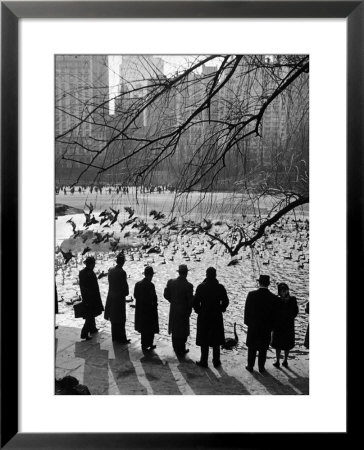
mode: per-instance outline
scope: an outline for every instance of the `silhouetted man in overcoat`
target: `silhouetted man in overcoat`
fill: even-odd
[[[195,311],[198,315],[197,326],[196,345],[201,346],[201,357],[197,364],[203,367],[208,367],[208,359],[209,347],[213,347],[213,364],[216,368],[221,365],[220,358],[220,346],[225,343],[223,318],[223,314],[229,304],[229,300],[224,286],[217,281],[216,276],[216,269],[210,266],[206,271],[206,278],[197,288],[195,293],[193,306]]]
[[[89,333],[97,333],[98,329],[96,328],[95,317],[101,314],[104,309],[101,298],[97,277],[93,270],[95,266],[95,257],[87,257],[85,261],[86,267],[79,272],[79,282],[82,300],[85,310],[85,323],[81,331],[81,339],[90,339]]]
[[[131,342],[126,336],[125,326],[126,320],[126,306],[125,299],[129,292],[126,273],[123,268],[125,261],[125,257],[123,253],[120,253],[117,257],[116,261],[117,265],[109,270],[108,275],[109,288],[105,308],[105,312],[104,316],[106,320],[110,320],[111,324],[111,328],[112,340],[124,344]]]
[[[246,367],[248,371],[252,372],[254,367],[256,356],[258,351],[258,368],[261,373],[265,373],[265,364],[267,351],[271,340],[271,334],[278,305],[278,300],[277,296],[270,292],[268,288],[270,281],[269,275],[260,275],[259,281],[259,289],[249,292],[245,304],[244,319],[244,323],[248,326],[247,339],[246,343],[248,347],[248,363]]]
[[[159,333],[158,310],[158,306],[157,297],[154,284],[151,282],[154,274],[153,267],[147,266],[144,270],[144,279],[136,283],[134,288],[135,306],[135,330],[141,333],[141,346],[143,351],[149,351],[157,347],[153,343],[155,333]]]
[[[186,347],[187,339],[190,333],[189,320],[192,311],[193,299],[193,285],[187,281],[188,269],[186,265],[180,265],[178,270],[179,274],[178,278],[169,280],[164,291],[164,296],[170,303],[168,333],[172,335],[172,343],[174,351],[177,355],[182,356],[189,351]]]

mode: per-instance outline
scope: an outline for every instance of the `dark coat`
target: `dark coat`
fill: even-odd
[[[127,277],[126,273],[120,265],[117,265],[109,270],[108,275],[109,288],[105,308],[105,312],[104,316],[106,320],[110,320],[110,322],[115,323],[124,323],[126,320],[126,315],[125,298],[129,293],[129,289],[127,281]]]
[[[55,284],[55,314],[58,314],[59,313],[58,304],[58,298],[56,286]]]
[[[309,325],[308,323],[307,328],[304,341],[304,345],[308,350],[309,348]],[[308,314],[309,314],[309,303],[306,304],[305,312]]]
[[[135,330],[141,333],[159,333],[157,297],[154,284],[146,278],[136,283],[134,288],[135,306]]]
[[[208,346],[212,347],[222,345],[225,341],[223,319],[223,314],[229,304],[229,300],[224,286],[215,279],[206,279],[197,287],[194,299],[193,308],[198,315],[197,324],[196,344],[199,346]]]
[[[101,298],[99,288],[98,281],[96,275],[92,269],[86,267],[79,272],[79,282],[82,300],[86,312],[83,318],[90,317],[95,317],[101,314],[104,309]]]
[[[291,350],[295,345],[295,335],[294,320],[298,313],[298,308],[297,304],[296,297],[290,297],[286,301],[278,297],[278,305],[276,314],[276,318],[273,329],[271,346],[276,349],[287,350]]]
[[[193,286],[186,278],[179,276],[178,278],[169,280],[164,291],[164,296],[170,303],[168,333],[173,335],[176,338],[185,338],[190,335],[189,318],[192,311],[193,301]]]
[[[247,338],[246,343],[248,347],[259,349],[268,349],[271,339],[271,333],[273,326],[278,303],[278,297],[272,293],[266,288],[259,288],[258,290],[249,292],[245,303],[244,322],[248,327]]]

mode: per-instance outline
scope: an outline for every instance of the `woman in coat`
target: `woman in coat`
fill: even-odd
[[[149,351],[157,347],[153,343],[155,333],[159,333],[158,310],[158,306],[157,297],[154,284],[151,282],[154,274],[153,267],[147,266],[144,270],[145,278],[142,280],[136,283],[134,290],[135,304],[135,330],[141,333],[141,346],[143,351]]]
[[[101,298],[99,288],[97,277],[93,270],[95,266],[95,257],[87,257],[85,261],[86,267],[79,272],[79,282],[83,304],[85,309],[85,323],[81,331],[81,339],[90,340],[89,333],[95,333],[99,330],[96,328],[95,317],[101,314],[104,309]]]
[[[196,363],[202,367],[208,367],[208,359],[209,347],[213,347],[213,364],[216,368],[221,365],[220,358],[220,346],[225,343],[223,317],[223,312],[225,312],[229,304],[229,300],[224,286],[217,281],[216,276],[216,269],[210,266],[206,271],[206,279],[198,286],[194,297],[193,308],[198,315],[197,324],[196,344],[201,347],[201,359]]]
[[[105,308],[105,312],[104,317],[111,322],[111,328],[112,340],[124,344],[131,342],[126,336],[125,326],[126,320],[126,306],[125,299],[129,292],[126,273],[123,268],[125,261],[125,257],[123,253],[120,253],[117,257],[116,266],[110,269],[108,273],[109,288]]]
[[[285,283],[278,283],[278,294],[279,298],[275,321],[273,329],[271,346],[276,349],[276,361],[273,365],[276,367],[280,367],[280,356],[282,349],[285,355],[282,365],[287,368],[288,364],[289,351],[295,346],[295,335],[294,322],[298,312],[296,297],[290,296],[288,285]]]

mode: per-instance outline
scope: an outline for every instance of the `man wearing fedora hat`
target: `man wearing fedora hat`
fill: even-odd
[[[129,292],[126,273],[123,268],[125,261],[125,257],[123,252],[118,254],[116,261],[117,265],[109,270],[108,275],[109,288],[105,308],[105,312],[104,316],[106,320],[110,320],[111,324],[111,328],[112,340],[124,344],[131,342],[126,336],[125,326],[126,318],[126,306],[125,299]]]
[[[135,306],[135,330],[141,333],[141,346],[143,351],[150,351],[157,347],[153,344],[154,338],[154,334],[159,333],[158,312],[158,306],[157,297],[154,284],[152,282],[154,271],[150,265],[144,268],[144,279],[136,283],[134,288]]]
[[[94,333],[98,332],[95,321],[95,317],[101,314],[104,309],[101,298],[99,288],[97,277],[93,270],[95,266],[95,258],[91,256],[85,259],[84,263],[86,267],[79,272],[79,283],[83,305],[85,310],[85,323],[81,331],[81,339],[90,339],[89,333]]]
[[[208,361],[209,347],[213,348],[213,364],[215,368],[221,366],[220,355],[220,346],[225,343],[223,315],[229,305],[229,301],[225,287],[216,279],[216,269],[210,266],[206,271],[206,278],[197,288],[195,293],[193,306],[195,311],[198,315],[197,324],[196,345],[201,346],[201,359],[195,363],[202,367],[208,367]]]
[[[258,280],[259,284],[259,289],[249,292],[245,303],[244,322],[248,327],[246,344],[248,348],[248,359],[246,369],[251,372],[253,371],[257,353],[258,351],[258,368],[261,373],[265,373],[265,364],[267,351],[269,347],[274,320],[278,304],[278,297],[269,291],[268,287],[270,283],[270,276],[261,274]]]
[[[170,279],[167,283],[164,293],[164,297],[170,302],[168,333],[172,335],[172,343],[174,351],[178,356],[182,356],[189,351],[186,347],[187,339],[190,333],[189,319],[192,311],[193,299],[193,285],[187,281],[188,269],[186,265],[180,265],[178,269],[179,276],[175,279]]]

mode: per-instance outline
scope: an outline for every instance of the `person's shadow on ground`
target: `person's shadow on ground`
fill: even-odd
[[[88,341],[75,342],[75,357],[85,359],[83,381],[79,383],[88,386],[92,395],[107,395],[109,386],[108,371],[108,351],[100,349],[100,343]]]
[[[171,371],[167,362],[163,363],[159,356],[154,352],[149,352],[144,354],[144,355],[140,360],[147,379],[153,391],[153,395],[182,395],[178,387],[175,379]]]
[[[211,369],[207,368],[207,369],[197,366],[194,361],[187,359],[185,360],[181,360],[177,368],[184,378],[192,390],[196,395],[249,395],[249,392],[243,384],[233,376],[229,376],[221,367],[217,369],[219,373],[220,377],[217,377]]]
[[[263,385],[270,394],[277,395],[297,395],[297,392],[290,386],[283,383],[276,378],[274,376],[270,371],[267,371],[263,374],[255,371],[250,374],[257,380],[257,381]]]
[[[147,389],[139,381],[133,364],[130,357],[128,346],[113,342],[113,347],[115,358],[113,359],[109,359],[109,366],[118,389],[121,395],[143,395],[147,394]]]
[[[289,379],[289,383],[292,385],[304,395],[309,395],[309,379],[308,377],[304,377],[299,374],[295,371],[289,366],[285,369],[285,374],[288,378]]]
[[[221,388],[221,394],[226,395],[251,395],[246,386],[233,376],[228,375],[221,366],[217,370],[220,376],[219,381]]]

